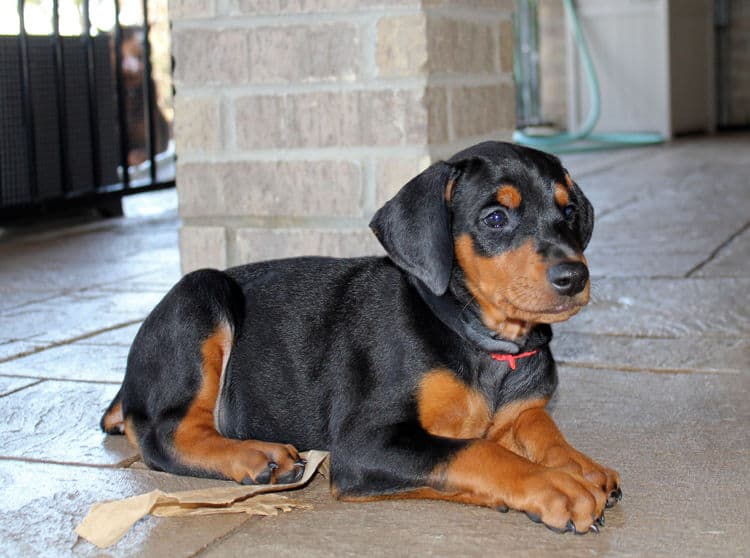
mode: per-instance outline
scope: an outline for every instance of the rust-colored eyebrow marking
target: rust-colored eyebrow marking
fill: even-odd
[[[562,208],[566,207],[570,203],[570,199],[569,190],[562,184],[558,182],[555,186],[555,190],[554,197],[557,204],[559,206]]]
[[[498,191],[496,197],[500,204],[510,209],[515,209],[519,207],[522,199],[519,191],[513,185],[503,185]]]
[[[565,179],[567,187],[572,190],[574,183],[570,175],[566,173],[565,175]]]

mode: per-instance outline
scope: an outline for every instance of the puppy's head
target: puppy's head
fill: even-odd
[[[590,285],[588,270],[583,252],[591,236],[594,218],[591,205],[556,157],[531,149],[501,142],[486,142],[460,152],[449,160],[436,163],[408,183],[376,213],[370,225],[391,258],[402,269],[416,277],[435,294],[442,295],[450,288],[460,300],[470,295],[476,303],[475,309],[487,327],[510,339],[524,335],[534,324],[559,322],[569,318],[588,302]]]

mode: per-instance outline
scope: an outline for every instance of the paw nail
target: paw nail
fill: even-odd
[[[602,514],[596,521],[597,524],[603,527],[605,526],[605,521],[604,514]]]
[[[276,462],[270,461],[268,464],[268,468],[272,470],[278,468],[278,464]]]
[[[573,519],[569,519],[566,525],[566,532],[575,532],[576,531],[575,526],[572,520]]]
[[[538,515],[528,512],[524,512],[530,520],[536,523],[541,523],[541,519]]]
[[[599,529],[596,525],[592,524],[589,529],[589,531],[595,533],[595,534],[599,534]]]
[[[272,473],[271,469],[267,469],[261,473],[256,476],[255,480],[255,484],[270,484],[272,477]]]
[[[495,509],[501,513],[506,513],[509,511],[509,507],[505,505],[503,505],[498,507]]]

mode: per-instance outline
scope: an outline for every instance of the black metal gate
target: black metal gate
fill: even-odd
[[[81,16],[81,34],[72,36],[60,34],[60,2],[65,0],[52,0],[51,31],[45,35],[30,33],[27,28],[27,4],[33,0],[17,0],[18,34],[0,36],[0,221],[22,216],[37,215],[71,205],[106,205],[126,194],[174,186],[174,150],[171,138],[171,120],[158,105],[156,86],[152,75],[151,28],[148,0],[98,0],[97,6],[111,1],[114,20],[110,30],[92,29],[90,0],[69,0]],[[121,24],[121,7],[129,2],[137,2],[143,16],[139,26]],[[40,3],[34,5],[38,17]]]

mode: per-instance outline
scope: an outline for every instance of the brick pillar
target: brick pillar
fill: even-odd
[[[515,105],[512,78],[512,0],[170,0],[175,66],[175,132],[178,156],[178,188],[182,220],[180,243],[183,271],[205,266],[221,268],[255,260],[304,254],[346,256],[379,253],[379,245],[366,227],[373,212],[410,178],[434,160],[480,140],[508,138],[514,126]]]

